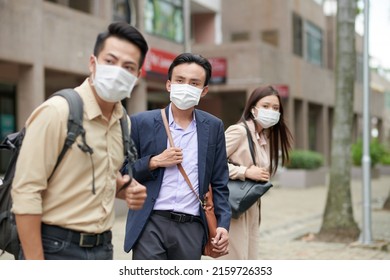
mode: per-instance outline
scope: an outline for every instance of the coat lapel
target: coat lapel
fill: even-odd
[[[207,121],[202,114],[195,110],[195,114],[197,126],[198,148],[198,173],[200,192],[200,198],[208,191],[208,186],[204,186],[206,167],[207,154],[209,138],[209,125]]]
[[[167,148],[167,136],[163,121],[161,116],[160,109],[158,114],[156,114],[154,122],[155,122],[155,132],[157,137],[155,138],[156,140],[156,150],[159,154]],[[167,114],[168,107],[166,107],[165,111]]]

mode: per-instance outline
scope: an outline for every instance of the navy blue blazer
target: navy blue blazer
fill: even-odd
[[[136,180],[147,187],[147,198],[143,207],[141,210],[129,210],[127,218],[124,251],[129,252],[137,241],[141,234],[153,210],[154,205],[159,193],[165,168],[158,168],[152,171],[149,170],[149,161],[152,156],[162,153],[167,147],[167,136],[161,115],[161,109],[144,112],[131,116],[131,136],[135,144],[138,151],[138,160],[132,165],[133,175]],[[209,113],[195,109],[195,116],[197,128],[198,146],[198,163],[199,185],[199,194],[201,198],[208,190],[209,183],[212,186],[215,212],[217,219],[218,226],[229,230],[231,215],[231,209],[228,201],[229,191],[227,187],[229,176],[227,161],[224,129],[222,121]],[[203,222],[205,234],[203,245],[207,240],[207,224],[204,213],[199,204],[201,218]],[[168,106],[164,109],[168,117]]]

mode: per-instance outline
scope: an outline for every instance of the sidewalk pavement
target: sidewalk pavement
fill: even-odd
[[[371,214],[372,246],[364,246],[359,241],[354,244],[331,243],[312,241],[303,241],[300,237],[307,234],[319,232],[322,222],[322,218],[327,196],[327,186],[319,186],[302,189],[294,188],[280,188],[276,181],[274,186],[262,199],[262,220],[260,230],[260,250],[259,259],[268,260],[390,260],[390,245],[386,247],[390,240],[390,211],[382,211],[382,206],[390,191],[390,176],[382,176],[371,181]],[[114,259],[119,260],[131,259],[131,254],[123,253],[123,245],[126,216],[123,211],[119,211],[113,230]],[[355,220],[362,230],[363,211],[362,202],[363,184],[361,180],[353,180],[351,185],[352,199]],[[12,259],[9,255],[3,255],[0,259]],[[375,246],[379,244],[384,246]]]
[[[262,220],[260,228],[260,250],[259,259],[268,260],[366,260],[390,260],[390,243],[386,251],[376,248],[377,241],[387,241],[380,244],[390,242],[390,211],[382,211],[382,206],[390,191],[390,176],[382,176],[371,181],[371,223],[373,246],[362,246],[360,241],[353,244],[331,243],[312,241],[301,241],[300,237],[309,233],[317,233],[320,229],[327,196],[327,186],[319,186],[302,189],[279,187],[276,181],[274,186],[262,199]],[[353,180],[351,186],[352,200],[355,219],[361,230],[363,217],[362,202],[363,184],[361,180]],[[131,254],[124,253],[122,249],[124,237],[125,215],[121,215],[117,219],[114,229],[115,235],[114,243],[115,249],[115,259],[131,259]]]
[[[295,189],[281,188],[276,185],[274,189],[270,190],[262,200],[262,220],[260,228],[260,252],[259,259],[280,260],[308,260],[312,259],[323,260],[390,260],[390,244],[385,252],[386,246],[390,241],[390,212],[381,209],[390,191],[390,176],[382,176],[371,181],[371,214],[372,244],[368,246],[362,246],[362,242],[358,241],[353,244],[332,243],[312,241],[303,241],[300,237],[312,233],[318,233],[322,224],[322,218],[326,203],[328,187],[323,186],[301,189]],[[363,184],[361,180],[353,180],[351,186],[353,208],[355,220],[362,231],[363,225],[363,206],[362,202]],[[383,245],[379,250],[378,244]]]

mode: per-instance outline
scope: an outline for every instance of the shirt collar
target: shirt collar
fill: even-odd
[[[168,121],[170,127],[174,122],[174,120],[172,111],[171,102],[169,105],[169,116]],[[195,109],[193,112],[193,118],[192,123],[196,123],[195,113]]]
[[[253,134],[256,138],[256,139],[261,146],[266,145],[267,143],[266,132],[267,131],[263,129],[260,133],[260,134],[256,131],[254,122],[252,121],[247,121],[245,122],[249,125],[248,126],[253,138]]]

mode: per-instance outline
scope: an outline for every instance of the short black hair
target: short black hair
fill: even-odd
[[[98,55],[104,47],[104,44],[107,38],[111,37],[115,37],[126,40],[131,43],[135,45],[140,49],[141,55],[139,63],[139,68],[141,68],[143,64],[148,50],[148,46],[146,41],[142,34],[134,27],[125,22],[114,22],[109,25],[107,31],[98,34],[95,44],[94,49],[94,54],[97,58]]]
[[[205,81],[204,86],[207,86],[211,77],[212,71],[212,67],[210,63],[207,59],[202,56],[198,54],[186,53],[182,53],[175,58],[171,64],[168,71],[168,80],[171,80],[174,67],[184,63],[195,63],[201,66],[205,71],[206,77]]]

